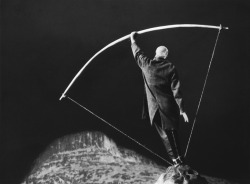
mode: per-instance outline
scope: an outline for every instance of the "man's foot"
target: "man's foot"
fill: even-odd
[[[184,164],[183,160],[182,160],[181,156],[179,156],[175,159],[172,159],[174,164],[174,167],[177,167]]]
[[[183,164],[181,163],[174,162],[174,165],[172,166],[177,167]]]

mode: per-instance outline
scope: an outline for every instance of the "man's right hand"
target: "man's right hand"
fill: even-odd
[[[180,115],[182,115],[184,119],[184,121],[188,123],[189,121],[187,114],[185,112],[181,112]]]
[[[135,32],[131,32],[130,37],[131,43],[134,43],[137,35],[138,35],[138,33],[134,31]]]

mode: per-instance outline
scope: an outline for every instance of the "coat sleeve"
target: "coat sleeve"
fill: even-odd
[[[134,42],[131,46],[134,57],[136,61],[140,68],[141,67],[142,67],[148,64],[149,64],[150,60],[147,56],[145,56],[143,52],[138,45]]]
[[[180,112],[184,112],[184,108],[182,96],[180,89],[180,81],[178,75],[178,74],[175,68],[174,68],[171,80],[171,89],[173,93],[173,95],[177,104],[178,104]]]

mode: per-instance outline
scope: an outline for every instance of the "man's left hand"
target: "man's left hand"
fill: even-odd
[[[131,32],[130,37],[131,43],[134,43],[136,38],[138,34],[136,31],[132,31],[134,32]]]

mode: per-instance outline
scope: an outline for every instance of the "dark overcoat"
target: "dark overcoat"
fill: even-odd
[[[146,99],[143,104],[144,104],[143,111],[143,117],[149,116],[150,121],[152,126],[156,112],[158,111],[160,115],[163,129],[177,129],[180,115],[180,111],[184,112],[182,98],[180,90],[180,83],[176,69],[174,65],[166,59],[160,58],[155,58],[151,59],[146,56],[135,42],[131,45],[133,54],[138,65],[141,68],[144,81]]]

